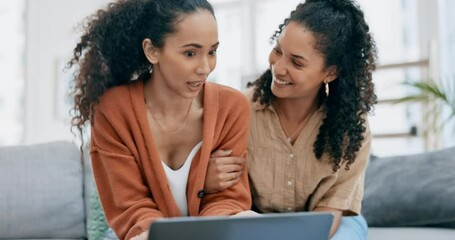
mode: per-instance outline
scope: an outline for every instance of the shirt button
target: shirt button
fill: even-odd
[[[288,186],[292,186],[292,181],[289,181],[287,182]]]
[[[289,158],[291,161],[294,157],[294,154],[292,153],[290,155],[289,153]]]
[[[203,190],[199,190],[197,196],[198,194],[198,198],[203,198],[206,194],[206,192],[202,189]]]

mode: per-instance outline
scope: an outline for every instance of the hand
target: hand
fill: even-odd
[[[244,171],[245,159],[240,157],[236,157],[230,156],[232,152],[231,150],[217,150],[211,154],[209,161],[206,177],[204,188],[206,193],[214,193],[222,191],[236,184],[240,179]]]
[[[328,212],[332,214],[334,216],[331,228],[329,234],[330,239],[336,232],[340,225],[342,216],[342,210],[328,207],[317,207],[312,211],[319,212]]]
[[[130,240],[147,240],[148,238],[148,231],[146,231],[142,233],[131,238]]]
[[[245,210],[247,211],[243,211],[238,213],[234,215],[231,216],[233,217],[246,217],[257,216],[261,216],[260,214],[251,210]]]

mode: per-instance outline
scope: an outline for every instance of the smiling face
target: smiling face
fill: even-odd
[[[279,98],[296,98],[315,99],[321,86],[325,81],[329,82],[336,79],[336,67],[325,67],[324,56],[315,48],[317,43],[314,34],[298,23],[290,22],[285,28],[277,40],[277,44],[269,55],[269,62],[271,67],[273,78],[271,89],[274,95]]]
[[[197,96],[208,76],[214,69],[216,65],[216,52],[218,45],[218,32],[216,20],[210,12],[205,10],[201,10],[191,14],[182,16],[174,27],[176,31],[165,38],[164,45],[161,49],[153,47],[153,43],[148,44],[144,43],[143,45],[146,56],[153,65],[153,70],[152,77],[154,84],[158,85],[163,88],[185,98],[193,98]]]

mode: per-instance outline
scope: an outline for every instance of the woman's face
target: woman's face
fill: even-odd
[[[156,58],[156,62],[153,62],[153,76],[156,80],[160,79],[166,87],[177,94],[185,98],[193,98],[197,96],[208,76],[215,69],[217,58],[216,53],[218,46],[218,32],[216,20],[209,11],[203,10],[188,15],[184,15],[175,25],[175,32],[165,38],[163,47],[159,49],[155,49]]]
[[[274,95],[280,98],[299,98],[312,99],[316,98],[322,83],[326,81],[330,82],[336,78],[336,67],[325,67],[324,56],[315,48],[317,43],[314,34],[302,26],[294,22],[290,22],[283,30],[277,41],[276,45],[269,55],[269,62],[271,67],[273,78],[271,89]]]

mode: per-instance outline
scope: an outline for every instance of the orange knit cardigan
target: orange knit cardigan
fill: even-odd
[[[167,180],[147,119],[143,90],[143,83],[140,79],[125,85],[112,88],[100,97],[100,103],[96,105],[91,128],[91,146],[90,151],[93,171],[101,202],[108,222],[120,239],[128,239],[145,231],[155,219],[163,217],[177,217],[182,215],[175,201],[168,185]],[[233,89],[213,83],[207,82],[204,87],[203,112],[203,145],[194,158],[190,170],[187,189],[188,212],[190,216],[227,215],[235,214],[241,211],[251,209],[251,199],[246,169],[239,183],[232,187],[216,194],[208,194],[202,198],[198,197],[198,192],[203,189],[209,157],[212,151],[219,149],[232,149],[235,156],[246,155],[246,150],[250,113],[248,100],[243,94]]]

